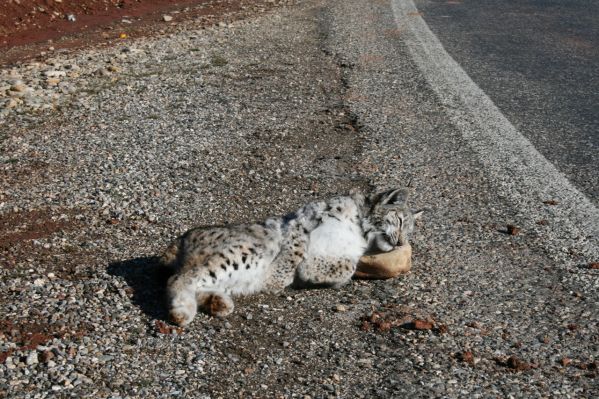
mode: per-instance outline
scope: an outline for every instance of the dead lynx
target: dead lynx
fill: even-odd
[[[347,196],[334,197],[326,201],[313,202],[282,218],[271,218],[260,224],[201,227],[190,230],[171,244],[162,257],[162,262],[174,271],[167,284],[167,291],[171,321],[183,326],[189,324],[196,314],[198,305],[211,315],[225,316],[231,313],[234,307],[231,295],[245,295],[262,291],[277,292],[293,284],[340,287],[350,281],[360,257],[367,252],[392,250],[395,246],[407,243],[408,236],[413,230],[415,221],[423,212],[412,212],[407,206],[407,190],[395,189],[376,194],[366,195],[354,190]]]

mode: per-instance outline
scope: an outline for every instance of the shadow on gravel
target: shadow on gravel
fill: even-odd
[[[133,290],[132,302],[151,318],[166,321],[168,314],[165,298],[166,288],[166,281],[170,275],[168,270],[161,265],[158,257],[141,257],[110,264],[107,269],[108,273],[114,276],[119,276],[125,278],[126,282]]]

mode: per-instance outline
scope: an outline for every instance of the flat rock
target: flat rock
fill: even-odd
[[[406,244],[388,252],[372,255],[363,256],[359,261],[355,275],[356,278],[367,279],[386,279],[395,277],[400,274],[410,272],[412,264],[411,258],[412,250],[410,245]]]

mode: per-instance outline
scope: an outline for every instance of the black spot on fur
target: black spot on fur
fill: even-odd
[[[216,274],[212,271],[210,271],[209,274],[213,279],[216,279]]]
[[[247,256],[245,253],[242,257],[242,263],[243,263],[245,264],[247,260]]]
[[[255,254],[257,253],[256,249],[254,247],[250,247],[249,249],[250,253]]]
[[[340,212],[342,211],[342,207],[341,206],[337,206],[336,209],[339,213]]]
[[[233,265],[234,270],[238,270],[239,268],[239,264],[236,262],[234,262]]]
[[[246,271],[248,268],[249,270],[251,266],[249,265],[251,264],[247,264],[246,267]]]
[[[309,234],[309,233],[308,229],[304,227],[303,230],[304,234],[307,234],[305,235]]]
[[[226,265],[222,264],[220,265],[221,269],[222,269],[226,271],[227,269]]]

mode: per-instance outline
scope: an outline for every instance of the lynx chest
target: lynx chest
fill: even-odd
[[[356,261],[362,256],[366,248],[367,244],[362,234],[360,227],[346,219],[339,219],[330,217],[323,220],[322,224],[311,232],[308,250],[309,256],[317,257],[338,258],[349,258]]]

